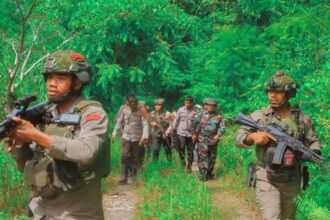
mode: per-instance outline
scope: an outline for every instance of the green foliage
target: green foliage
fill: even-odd
[[[330,213],[329,209],[321,207],[316,203],[314,199],[309,199],[305,197],[306,198],[299,197],[297,203],[298,207],[302,214],[301,218],[309,219],[311,220],[315,219],[322,220],[326,220],[330,218]]]
[[[197,178],[198,177],[185,173],[179,166],[169,162],[150,163],[142,172],[142,179],[144,183],[143,194],[144,203],[140,207],[141,212],[138,219],[152,218],[161,219],[196,219],[197,215],[199,219],[217,219],[218,213],[212,207],[210,197],[210,193],[205,183],[201,183]]]
[[[27,207],[27,203],[28,193],[23,183],[22,174],[17,171],[15,162],[14,161],[9,153],[5,152],[5,146],[2,144],[0,144],[0,174],[1,172],[0,181],[0,208],[1,212],[0,213],[0,217],[3,216],[12,217],[20,213],[24,213]]]
[[[285,70],[301,84],[297,97],[292,100],[292,104],[302,103],[301,109],[310,116],[323,146],[323,153],[329,164],[330,116],[329,82],[330,76],[330,36],[330,17],[328,1],[323,0],[301,1],[286,1],[270,0],[257,2],[244,0],[233,1],[195,0],[163,0],[111,1],[101,0],[93,2],[86,0],[48,1],[38,1],[29,21],[27,19],[25,44],[27,48],[32,48],[31,59],[25,66],[25,70],[45,54],[58,49],[72,49],[84,54],[94,67],[93,83],[85,89],[84,96],[102,101],[112,118],[122,103],[126,93],[133,91],[150,105],[154,98],[161,96],[167,100],[166,107],[171,110],[180,106],[184,95],[192,94],[198,104],[206,97],[214,97],[218,99],[221,111],[228,121],[236,116],[238,112],[250,113],[267,104],[267,100],[263,90],[263,84],[271,74],[280,69]],[[0,105],[5,106],[9,79],[7,71],[14,66],[15,58],[11,42],[17,43],[20,31],[20,21],[19,12],[13,1],[6,0],[0,2],[3,15],[0,19],[0,27],[2,34],[0,41],[0,90]],[[317,219],[328,215],[330,208],[330,199],[329,173],[323,175],[319,167],[310,165],[312,180],[309,188],[298,200],[299,214],[302,218]],[[230,174],[238,183],[238,187],[243,187],[245,167],[254,157],[254,151],[237,149],[233,145],[234,130],[228,129],[219,148],[219,174]],[[18,98],[27,93],[36,93],[41,101],[46,99],[43,77],[39,74],[40,65],[36,65],[31,73],[22,80],[19,76],[13,81],[17,88],[14,93]],[[5,153],[1,152],[0,163],[9,164],[2,172],[0,183],[4,185],[1,189],[7,189],[10,183],[15,182],[13,190],[20,191],[21,176],[15,171],[14,166]],[[191,177],[175,172],[173,167],[166,168],[159,165],[161,170],[183,179]],[[113,171],[118,172],[119,152],[113,151],[115,156],[112,162]],[[149,170],[170,183],[172,179],[167,175],[157,174],[156,170]],[[0,200],[7,201],[9,191],[1,191]],[[22,2],[25,13],[32,0]],[[177,203],[172,203],[173,212],[179,216]],[[38,38],[33,39],[40,24],[42,24]],[[9,205],[1,214],[13,212]],[[144,180],[148,182],[157,181],[145,175]],[[2,119],[5,115],[4,106],[0,113]],[[63,47],[62,42],[71,38]],[[147,169],[156,169],[155,164]],[[159,217],[166,215],[159,211]],[[147,207],[142,213],[148,213]],[[194,184],[194,179],[188,179]],[[22,63],[19,68],[24,69]]]

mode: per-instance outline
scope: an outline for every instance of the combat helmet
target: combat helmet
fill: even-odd
[[[85,85],[89,83],[91,79],[92,67],[87,61],[86,63],[84,56],[71,50],[61,50],[51,54],[46,57],[42,68],[41,73],[45,76],[50,73],[56,73],[71,74],[73,75]]]
[[[265,92],[273,91],[284,92],[287,94],[288,99],[292,98],[296,96],[297,89],[299,88],[299,84],[295,82],[292,78],[284,73],[284,71],[278,71],[270,77],[268,81],[264,84],[265,88]]]
[[[210,98],[205,98],[203,101],[203,105],[206,105],[209,99]]]
[[[205,101],[205,105],[210,105],[217,106],[217,101],[215,99],[211,98],[207,98]]]
[[[164,105],[165,101],[163,98],[159,98],[155,100],[154,103],[156,105]]]

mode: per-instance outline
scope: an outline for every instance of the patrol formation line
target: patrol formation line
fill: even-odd
[[[18,170],[24,173],[25,180],[30,192],[29,205],[30,215],[37,219],[104,219],[102,204],[101,179],[107,176],[110,168],[108,128],[108,116],[100,102],[83,99],[82,90],[91,80],[92,67],[81,54],[68,50],[51,53],[45,60],[41,72],[45,79],[50,107],[45,109],[38,107],[37,120],[29,119],[24,113],[29,102],[17,104],[14,112],[1,125],[6,127],[2,131],[8,143],[8,150],[16,161]],[[134,94],[127,94],[124,105],[120,108],[112,135],[112,141],[120,134],[121,170],[122,168],[120,184],[128,184],[128,175],[139,176],[146,148],[152,147],[153,160],[159,160],[159,152],[161,147],[165,148],[166,159],[171,161],[174,147],[178,151],[182,167],[190,172],[194,161],[197,165],[201,182],[214,179],[214,167],[218,151],[218,142],[225,133],[225,120],[216,112],[217,102],[214,98],[206,98],[203,107],[195,106],[193,97],[187,96],[182,107],[172,115],[164,109],[164,99],[157,99],[154,103],[154,111],[149,114],[144,103],[138,101]],[[235,143],[237,147],[246,148],[255,144],[257,157],[256,170],[256,198],[261,210],[263,219],[295,219],[296,209],[294,198],[300,193],[301,187],[302,175],[309,176],[302,172],[305,160],[311,160],[292,147],[284,146],[281,160],[274,159],[276,152],[276,138],[271,133],[243,125],[236,134]],[[291,106],[290,99],[296,95],[299,85],[283,71],[279,71],[270,77],[265,86],[265,92],[268,98],[269,106],[256,111],[249,116],[256,122],[264,126],[271,125],[281,129],[285,134],[302,143],[312,151],[315,158],[321,158],[320,144],[309,117],[297,107]]]

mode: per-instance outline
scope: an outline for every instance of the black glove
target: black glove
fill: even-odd
[[[317,154],[317,155],[322,156],[322,154],[321,150],[317,149],[313,149],[312,151]]]

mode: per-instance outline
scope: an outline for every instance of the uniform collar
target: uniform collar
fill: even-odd
[[[71,111],[75,111],[75,108],[74,108],[77,104],[78,103],[84,99],[83,96],[79,96],[72,104],[69,109],[65,112],[63,113],[72,113],[70,112],[74,113]],[[58,105],[57,103],[55,107],[56,113],[57,114],[59,114],[59,110]]]
[[[193,111],[193,108],[188,109],[186,106],[183,106],[186,111]]]
[[[269,107],[266,107],[265,113],[266,115],[273,114],[275,111],[274,110],[271,106],[267,106]],[[295,106],[293,108],[291,105],[290,110],[290,112],[298,112],[301,110],[299,108]]]

